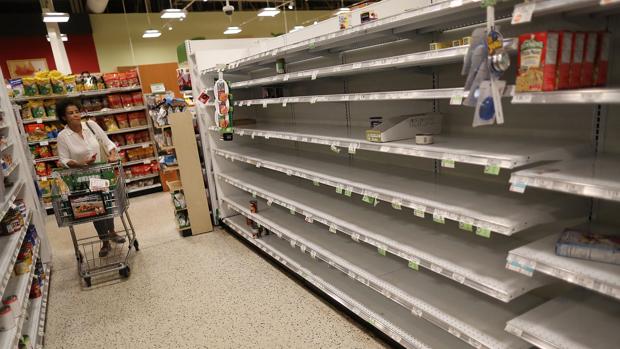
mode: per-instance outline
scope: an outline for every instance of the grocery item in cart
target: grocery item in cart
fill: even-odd
[[[105,204],[103,196],[101,193],[88,193],[84,194],[73,195],[69,197],[70,206],[71,206],[74,219],[80,219],[104,215],[106,214]]]

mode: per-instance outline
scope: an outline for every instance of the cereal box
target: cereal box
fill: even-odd
[[[574,33],[572,32],[565,31],[559,33],[559,45],[557,77],[557,89],[569,89],[569,80],[570,66],[572,54],[572,46]]]
[[[582,32],[577,32],[579,33],[575,33],[573,40],[573,51],[570,70],[569,83],[569,88],[577,88],[581,87],[581,67],[583,62],[585,41],[586,34]]]
[[[610,45],[610,33],[606,32],[599,32],[597,36],[598,41],[597,44],[597,52],[595,60],[594,70],[593,75],[593,86],[604,86],[607,81],[607,75],[609,55]]]
[[[593,75],[597,44],[597,32],[590,32],[586,34],[584,53],[584,56],[581,69],[581,87],[591,87],[593,84]]]
[[[518,72],[517,71],[516,88],[516,92],[537,91],[548,91],[556,89],[556,68],[558,49],[558,40],[559,34],[552,32],[538,32],[534,33],[524,34],[519,36]]]

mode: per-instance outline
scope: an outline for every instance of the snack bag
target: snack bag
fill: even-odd
[[[559,33],[559,42],[557,72],[557,89],[569,89],[569,82],[570,66],[572,55],[572,48],[574,32],[564,31]]]
[[[126,114],[116,114],[115,117],[115,119],[117,123],[119,128],[121,128],[121,129],[130,127],[130,124],[128,120],[128,115]]]
[[[120,96],[118,95],[108,95],[107,98],[109,108],[115,109],[122,108],[122,101]]]
[[[137,71],[133,70],[132,70],[124,73],[126,81],[127,86],[137,86],[140,84],[138,75]]]
[[[118,76],[120,87],[128,87],[129,85],[127,78],[127,76],[125,72],[120,72],[119,71]]]
[[[44,100],[43,103],[47,117],[56,117],[56,101],[53,99],[49,100]]]
[[[35,96],[39,95],[39,92],[34,78],[30,77],[26,77],[22,79],[22,80],[24,91],[24,95],[27,96]]]
[[[45,163],[44,162],[40,162],[35,164],[35,171],[37,175],[42,177],[47,176],[47,167]]]
[[[135,139],[134,134],[130,133],[129,133],[125,135],[125,140],[127,145],[135,144]]]
[[[22,79],[18,78],[19,79],[9,79],[9,84],[14,97],[20,97],[24,95],[24,88]]]
[[[53,94],[65,94],[66,92],[64,82],[63,75],[61,72],[54,70],[49,73],[49,76]]]
[[[106,116],[102,119],[104,119],[104,123],[106,131],[115,131],[119,129],[119,128],[115,121],[113,116]]]
[[[577,88],[581,87],[581,70],[584,56],[585,46],[585,42],[586,34],[582,32],[579,32],[574,34],[572,50],[573,52],[571,62],[569,80],[569,88]]]
[[[107,73],[103,74],[103,78],[105,83],[108,88],[116,88],[120,87],[120,83],[118,73],[114,72],[110,72],[112,73]]]
[[[76,79],[76,75],[68,75],[63,77],[64,86],[67,93],[73,93],[78,91]]]
[[[610,46],[610,32],[599,32],[598,35],[597,51],[593,75],[593,86],[604,86],[607,81],[607,75],[609,58]]]
[[[584,55],[582,63],[581,72],[581,87],[589,87],[593,86],[593,81],[594,67],[597,49],[597,44],[598,38],[596,32],[590,32],[586,34],[584,50]]]
[[[545,91],[556,90],[556,67],[558,51],[558,33],[550,32],[538,32],[534,33],[524,34],[519,36],[518,70],[517,72],[516,87],[516,92]]]
[[[133,105],[133,99],[131,95],[127,94],[122,94],[120,95],[122,106],[125,107],[132,107]]]
[[[106,89],[106,85],[104,81],[103,76],[99,75],[94,75],[97,87],[98,90],[102,90]]]
[[[47,158],[52,156],[51,150],[49,146],[40,146],[38,149],[38,154],[40,158]]]
[[[29,104],[26,104],[22,106],[20,110],[20,113],[22,120],[28,120],[33,118],[33,117],[32,111]]]
[[[141,92],[135,92],[131,94],[132,100],[134,106],[140,106],[144,105],[143,100],[143,96]]]
[[[36,77],[35,79],[37,86],[40,95],[51,95],[52,93],[52,86],[49,77]]]
[[[28,104],[32,112],[33,117],[36,118],[42,118],[46,117],[46,112],[42,101],[38,100],[40,101],[29,101]]]

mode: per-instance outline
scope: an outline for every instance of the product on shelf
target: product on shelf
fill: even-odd
[[[556,90],[556,68],[558,48],[558,33],[552,32],[538,32],[519,35],[519,42],[518,67],[516,82],[516,92],[545,91]],[[571,69],[571,82],[573,73]],[[580,72],[580,68],[576,71]]]
[[[128,117],[129,116],[125,113],[121,113],[123,114],[116,114],[114,117],[119,128],[121,128],[121,129],[130,127]]]
[[[185,228],[190,226],[190,223],[189,218],[186,211],[180,211],[176,213],[176,217],[178,224],[180,228]]]
[[[121,87],[121,86],[118,74],[120,73],[112,72],[110,73],[104,73],[103,76],[104,81],[108,88],[116,88]]]
[[[115,109],[119,109],[123,107],[122,101],[120,95],[110,95],[106,96],[109,108]]]
[[[36,73],[35,74],[35,80],[39,95],[43,96],[47,96],[52,94],[52,87],[49,76],[48,77],[48,72],[38,72]]]
[[[572,54],[570,71],[569,76],[569,88],[578,88],[582,86],[581,81],[581,70],[583,62],[585,49],[585,45],[586,33],[580,32],[576,32],[573,37]]]
[[[0,222],[0,235],[10,235],[16,232],[20,231],[24,224],[24,217],[22,213],[18,209],[14,208],[10,208]]]
[[[58,71],[50,71],[48,75],[50,80],[52,92],[54,94],[58,94],[58,95],[67,93],[66,92],[64,80],[64,77],[62,73]]]
[[[386,120],[366,131],[366,140],[373,142],[387,142],[413,138],[421,134],[439,134],[441,131],[442,115],[437,113],[431,113],[429,114],[423,114],[408,116],[393,117]]]
[[[10,307],[13,312],[13,314],[15,318],[19,318],[21,312],[21,308],[19,305],[19,298],[18,296],[13,294],[14,295],[10,295],[3,297],[2,301],[2,305]]]
[[[39,93],[34,77],[26,77],[22,78],[24,93],[25,96],[37,96],[40,94]]]
[[[122,94],[120,95],[122,106],[125,107],[132,107],[133,105],[133,99],[131,94]]]
[[[606,32],[599,32],[597,36],[597,45],[595,63],[593,75],[593,86],[602,86],[606,85],[607,79],[608,63],[609,59],[610,43],[610,33]]]
[[[39,100],[40,101],[32,101],[28,102],[28,106],[30,109],[34,118],[42,118],[46,117],[46,112],[44,104],[44,102]]]
[[[24,89],[23,82],[21,78],[16,78],[18,79],[10,79],[8,80],[10,88],[10,92],[11,92],[13,97],[20,97],[24,95]]]
[[[186,203],[183,191],[177,191],[172,194],[173,198],[173,203],[175,207],[175,209],[179,210],[187,208],[186,207]]]
[[[77,92],[77,88],[76,77],[75,75],[67,75],[63,77],[63,79],[65,86],[65,91],[68,93],[72,93]]]
[[[119,130],[119,126],[117,124],[115,120],[115,117],[111,115],[104,116],[104,117],[100,119],[103,121],[105,131],[114,131]]]
[[[582,259],[590,260],[598,262],[614,264],[620,264],[620,236],[596,233],[588,230],[572,229],[565,229],[556,243],[555,251],[557,255]]]
[[[561,31],[559,34],[558,55],[557,78],[557,89],[568,89],[570,86],[569,81],[571,61],[572,59],[572,49],[574,33],[569,31]]]
[[[132,102],[133,106],[143,106],[144,104],[143,96],[141,92],[135,92],[131,94]]]
[[[147,125],[146,115],[142,112],[133,112],[127,114],[128,116],[129,126],[131,127],[135,127]]]
[[[2,306],[0,309],[0,332],[3,332],[11,329],[15,327],[16,326],[15,319],[12,309],[10,306]]]

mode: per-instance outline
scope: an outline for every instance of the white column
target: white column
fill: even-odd
[[[66,51],[60,35],[59,27],[57,23],[46,23],[46,25],[56,67],[57,70],[64,74],[71,74],[72,72]]]

